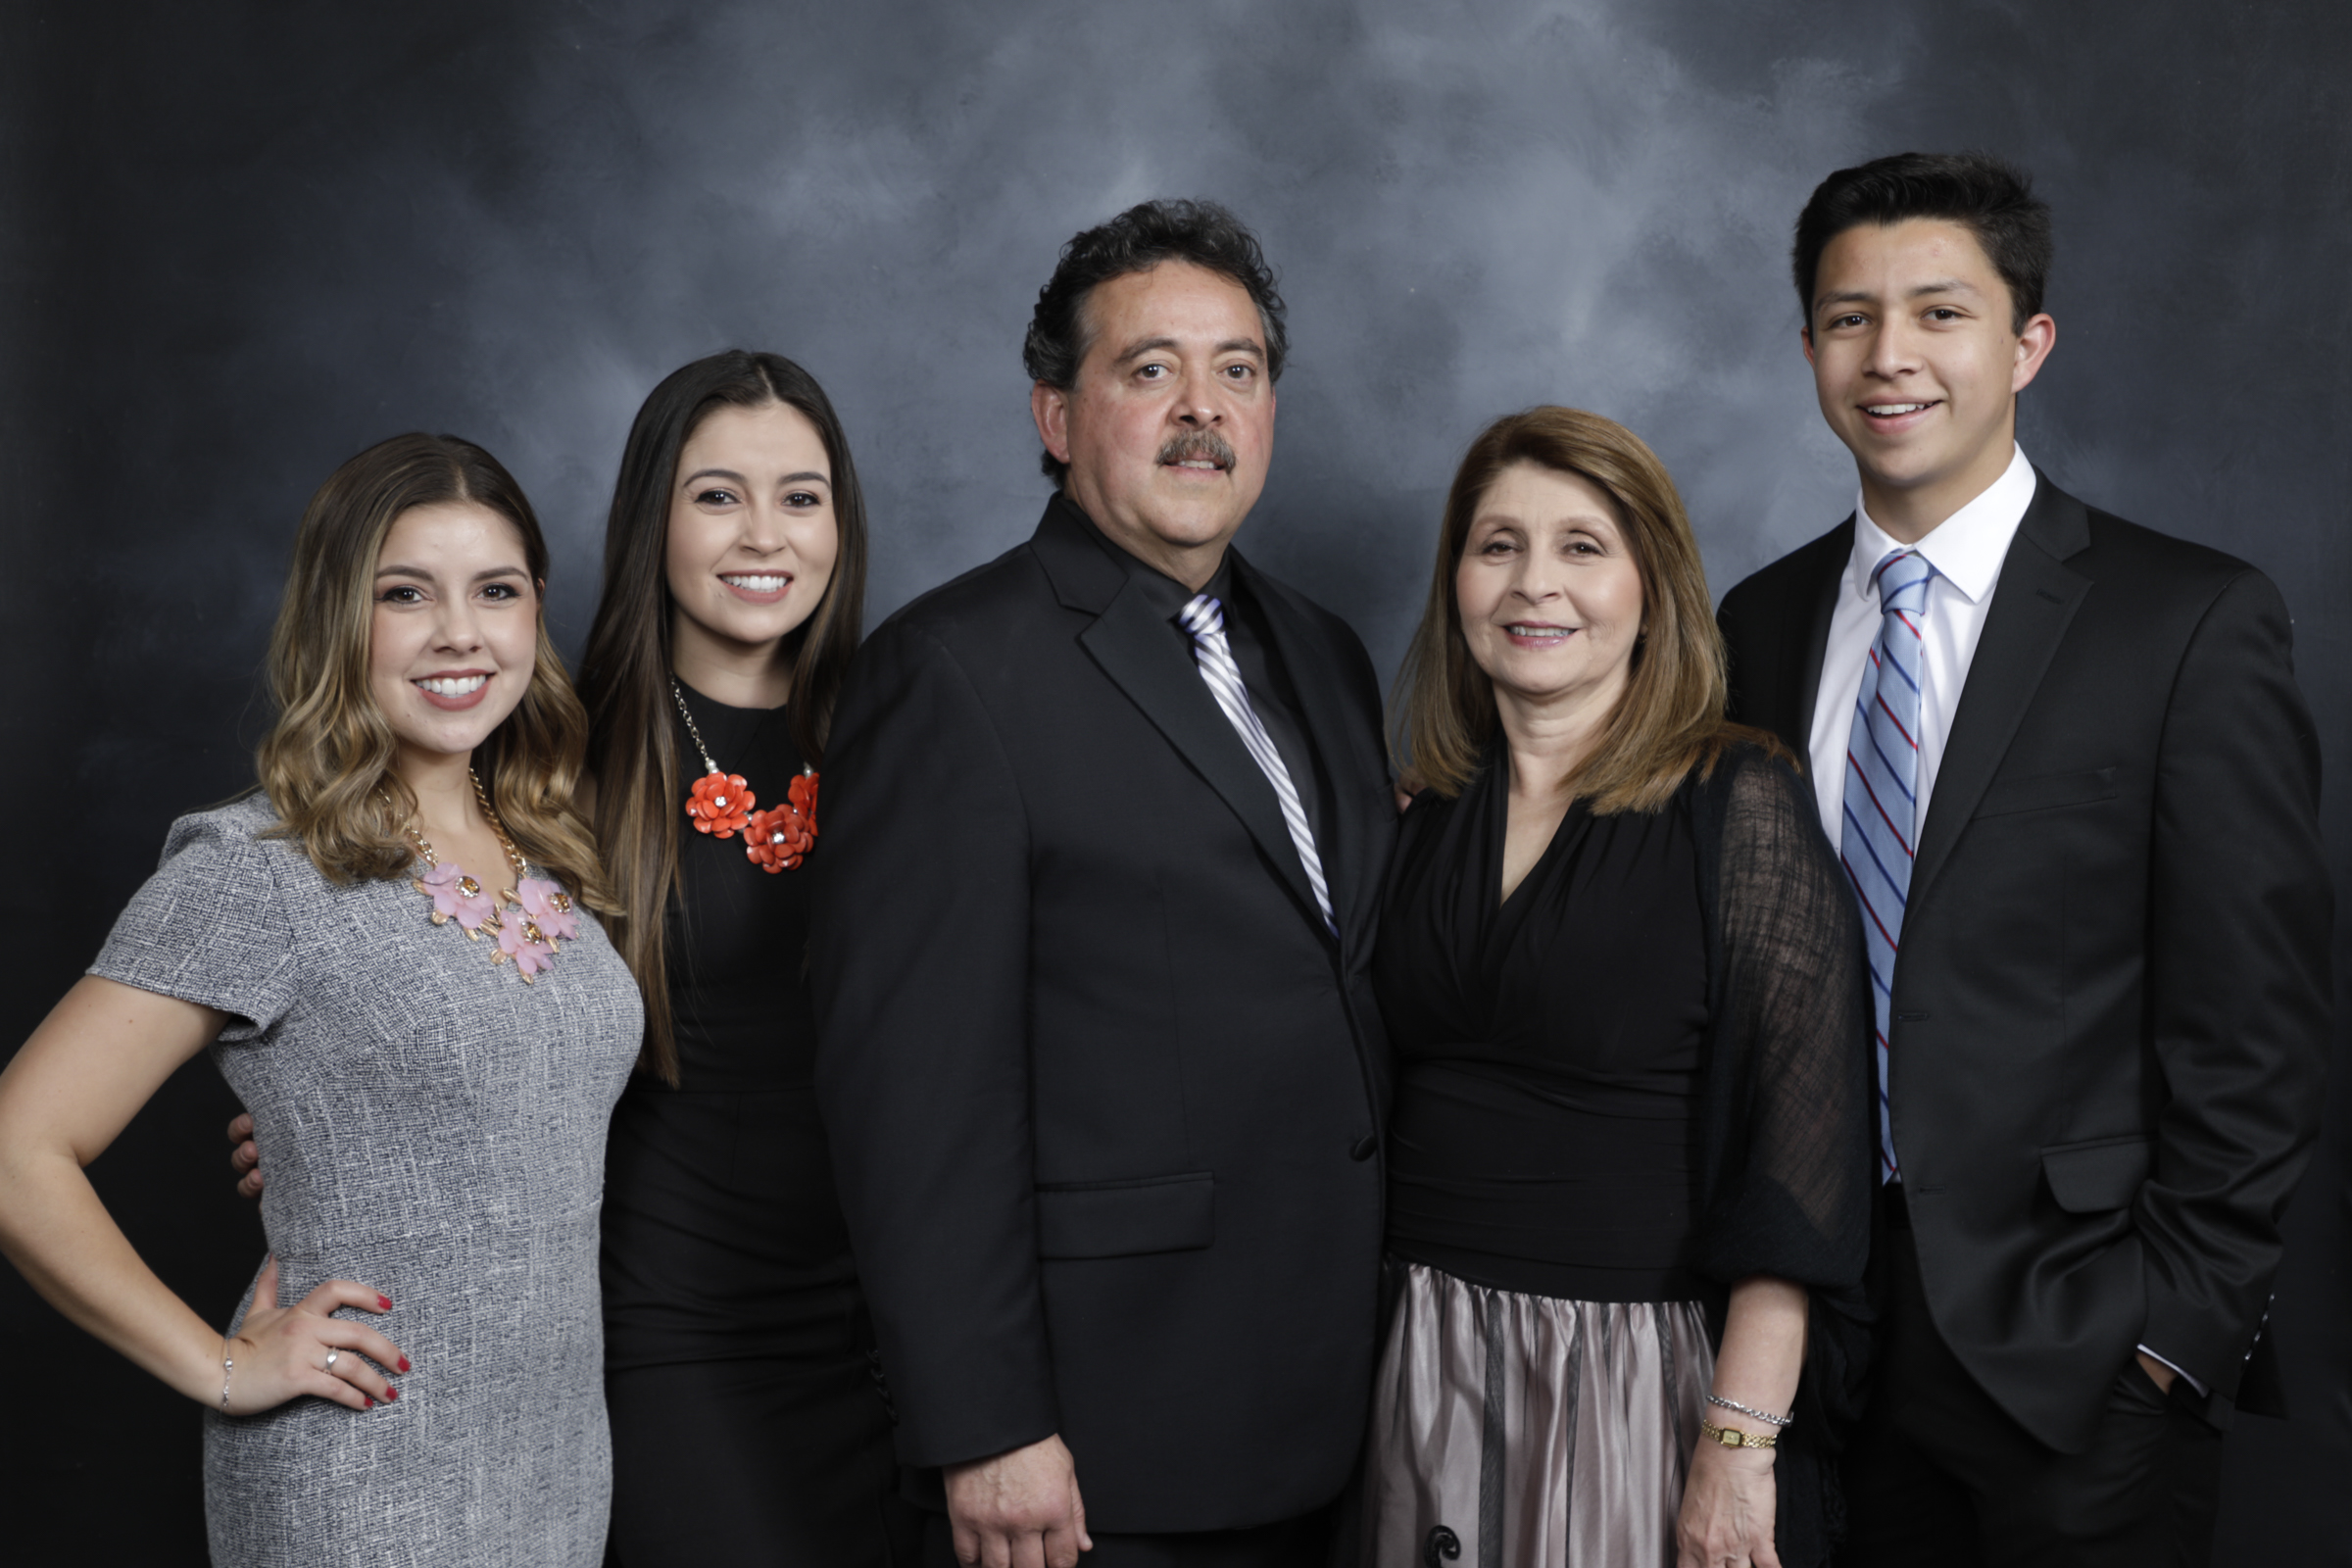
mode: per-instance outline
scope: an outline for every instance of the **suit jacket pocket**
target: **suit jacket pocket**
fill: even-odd
[[[2149,1141],[2143,1137],[2132,1136],[2046,1148],[2041,1152],[2042,1169],[2060,1208],[2075,1213],[2100,1212],[2129,1206],[2148,1177],[2150,1162]]]
[[[1999,780],[1988,786],[1975,813],[1977,818],[2093,803],[2117,797],[2116,768],[2112,766],[2097,769]]]
[[[1036,1193],[1040,1256],[1047,1258],[1101,1258],[1209,1248],[1214,1240],[1214,1173],[1193,1172],[1122,1181],[1039,1187]]]

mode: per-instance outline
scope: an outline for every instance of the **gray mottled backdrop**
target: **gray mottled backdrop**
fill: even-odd
[[[2349,664],[2338,612],[2352,587],[2352,341],[2344,293],[2352,10],[2335,0],[2095,3],[1664,0],[1335,5],[552,3],[321,7],[5,2],[0,24],[0,659],[5,671],[6,950],[0,1050],[12,1049],[89,957],[175,813],[239,788],[264,715],[256,680],[290,530],[309,490],[360,446],[412,426],[467,434],[514,466],[555,536],[554,618],[569,649],[585,634],[605,496],[637,400],[676,364],[732,344],[786,352],[827,384],[849,427],[874,508],[873,616],[1024,537],[1042,498],[1016,348],[1033,295],[1070,232],[1151,194],[1213,194],[1256,225],[1283,273],[1294,336],[1272,480],[1244,547],[1348,616],[1391,669],[1424,587],[1439,498],[1466,438],[1492,415],[1542,399],[1605,411],[1648,436],[1684,484],[1718,590],[1839,518],[1852,471],[1815,412],[1785,268],[1789,221],[1829,169],[1905,147],[1991,146],[2031,165],[2059,215],[2058,352],[2026,403],[2026,446],[2068,488],[2131,517],[2245,555],[2278,578],[2298,614],[2302,679],[2327,735],[2331,856],[2344,866]],[[76,1335],[0,1269],[0,1521],[31,1561],[197,1560],[196,1412]],[[2304,1187],[2277,1322],[2302,1403],[2293,1425],[2248,1420],[2231,1442],[2226,1560],[2352,1561],[2336,1494],[2352,1465],[2345,1165],[2328,1149]],[[138,1118],[94,1174],[142,1249],[204,1314],[224,1318],[261,1244],[220,1163],[224,1093],[198,1062]]]

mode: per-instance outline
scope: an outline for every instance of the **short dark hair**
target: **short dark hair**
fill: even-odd
[[[1156,200],[1140,203],[1104,222],[1077,234],[1062,249],[1054,275],[1040,291],[1022,352],[1031,379],[1065,392],[1071,390],[1089,343],[1082,306],[1096,286],[1120,276],[1150,270],[1166,261],[1181,261],[1232,279],[1249,293],[1258,312],[1265,340],[1268,380],[1279,380],[1287,351],[1284,304],[1256,237],[1226,207],[1204,200]],[[1066,466],[1046,452],[1040,466],[1058,488],[1065,480]]]
[[[2032,176],[2019,167],[1987,152],[1955,154],[1902,153],[1836,172],[1817,187],[1796,221],[1792,256],[1794,280],[1809,334],[1820,259],[1828,244],[1840,233],[1865,223],[1891,224],[1910,219],[1947,220],[1971,231],[2010,292],[2013,332],[2039,311],[2054,251],[2049,207],[2032,195]]]

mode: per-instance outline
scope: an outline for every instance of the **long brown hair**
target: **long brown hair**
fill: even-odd
[[[277,718],[256,757],[260,782],[280,821],[270,833],[298,841],[323,875],[337,884],[405,875],[414,854],[401,829],[416,808],[415,796],[392,769],[398,743],[368,685],[374,577],[384,539],[400,514],[416,508],[461,501],[488,508],[516,528],[535,586],[545,582],[550,557],[534,513],[515,480],[486,450],[454,436],[409,433],[381,442],[342,464],[312,498],[301,520],[268,661]],[[588,732],[587,717],[547,631],[541,593],[533,671],[519,705],[477,749],[476,762],[499,815],[522,854],[552,871],[591,907],[611,907],[589,828],[573,807]]]
[[[1741,738],[1782,751],[1761,733],[1726,722],[1726,659],[1696,541],[1671,477],[1650,448],[1626,427],[1597,415],[1558,406],[1542,406],[1496,419],[1471,443],[1448,492],[1428,598],[1393,693],[1392,748],[1404,775],[1449,799],[1475,778],[1499,722],[1492,682],[1471,657],[1462,629],[1455,581],[1475,514],[1488,488],[1506,467],[1524,463],[1582,477],[1608,495],[1641,577],[1644,629],[1634,653],[1628,685],[1572,783],[1595,814],[1657,810],[1694,767],[1705,777],[1727,745]]]
[[[586,647],[581,682],[590,721],[589,765],[596,779],[595,824],[618,906],[607,928],[644,993],[646,1031],[639,1066],[676,1085],[678,1072],[664,920],[679,892],[679,828],[684,788],[671,724],[670,597],[664,567],[668,522],[680,452],[704,418],[718,408],[789,407],[808,418],[822,441],[831,470],[838,548],[832,578],[810,616],[784,641],[794,665],[787,711],[798,747],[810,765],[819,765],[841,685],[860,635],[867,550],[864,504],[842,425],[820,386],[804,368],[781,356],[733,350],[683,366],[654,389],[637,415],[626,444],[608,522],[602,595]]]

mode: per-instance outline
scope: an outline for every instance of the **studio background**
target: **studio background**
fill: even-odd
[[[2329,861],[2345,887],[2348,662],[2340,614],[2352,588],[2352,345],[2345,296],[2352,9],[2328,0],[2066,4],[1581,0],[1558,4],[653,4],[643,0],[368,7],[5,3],[0,37],[0,658],[6,674],[0,1051],[12,1051],[87,963],[176,815],[238,791],[269,713],[258,676],[293,526],[312,488],[360,447],[414,427],[478,439],[514,467],[552,535],[552,624],[574,656],[593,609],[603,516],[629,416],[662,373],[728,345],[784,352],[820,377],[846,420],[874,517],[869,620],[1027,537],[1043,498],[1018,349],[1033,298],[1069,234],[1150,195],[1213,195],[1255,226],[1282,274],[1292,335],[1272,478],[1241,548],[1350,619],[1390,674],[1426,586],[1443,487],[1471,433],[1501,411],[1557,400],[1622,418],[1655,445],[1684,488],[1717,594],[1851,508],[1853,469],[1816,413],[1786,259],[1792,217],[1829,170],[1894,150],[1990,147],[2028,164],[2058,215],[2057,353],[2024,402],[2023,443],[2059,484],[2102,508],[2246,557],[2278,580],[2297,617],[2299,675],[2324,736]],[[80,1335],[0,1268],[0,1561],[200,1563],[199,1411]],[[2347,1075],[2335,1078],[2328,1139],[2302,1187],[2273,1322],[2297,1403],[2291,1423],[2245,1418],[2230,1442],[2221,1561],[2352,1563],[2341,1478],[2352,1472]],[[180,1072],[92,1172],[136,1246],[203,1315],[224,1321],[264,1246],[225,1166],[226,1091],[205,1060]]]

